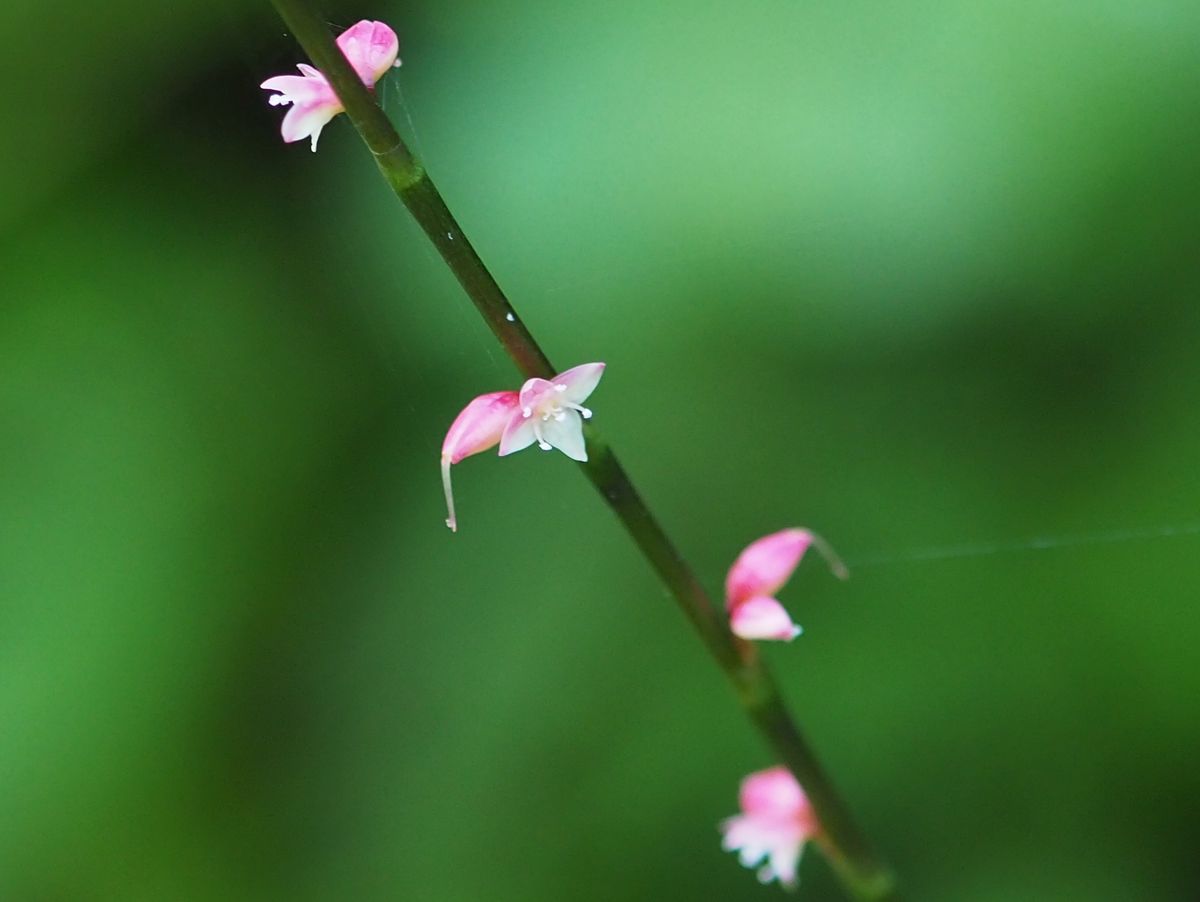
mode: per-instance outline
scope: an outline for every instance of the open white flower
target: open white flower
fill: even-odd
[[[603,373],[605,364],[597,362],[576,366],[548,380],[535,377],[525,382],[519,393],[520,408],[514,411],[501,439],[499,455],[504,456],[523,449],[536,442],[542,450],[558,449],[574,460],[584,461],[588,459],[582,430],[583,420],[591,417],[591,411],[582,405],[594,390]]]

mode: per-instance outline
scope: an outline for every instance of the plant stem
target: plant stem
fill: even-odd
[[[774,680],[752,644],[730,634],[726,615],[714,604],[636,490],[608,444],[590,422],[585,427],[589,460],[580,465],[667,587],[733,685],[752,722],[806,790],[822,828],[817,840],[851,898],[863,900],[897,900],[893,875],[874,853],[787,710]],[[369,90],[359,80],[333,40],[324,20],[308,0],[271,0],[281,16],[314,64],[329,80],[351,120],[372,153],[382,175],[421,226],[524,377],[551,377],[557,373],[463,233],[428,174],[404,143]]]

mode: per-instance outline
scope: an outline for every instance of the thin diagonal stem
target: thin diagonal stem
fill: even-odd
[[[724,612],[717,608],[649,510],[603,437],[589,422],[586,427],[589,461],[580,465],[670,591],[733,686],[752,722],[803,786],[817,814],[822,830],[817,839],[851,898],[866,900],[896,900],[893,875],[874,853],[790,715],[771,674],[752,645],[731,635]],[[466,237],[421,163],[413,156],[369,90],[359,80],[336,45],[321,15],[308,0],[271,0],[313,63],[325,74],[376,161],[382,175],[421,226],[524,377],[551,378],[556,371]]]

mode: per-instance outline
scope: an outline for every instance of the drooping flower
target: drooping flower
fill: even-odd
[[[726,582],[726,604],[732,632],[743,638],[790,641],[803,632],[773,596],[790,578],[810,545],[815,547],[828,561],[834,574],[844,579],[847,574],[844,566],[829,546],[819,537],[805,529],[792,528],[780,531],[756,540],[741,553],[729,571]]]
[[[460,413],[451,426],[443,443],[441,465],[448,516],[446,523],[455,532],[457,527],[451,484],[450,467],[466,457],[489,449],[499,443],[499,455],[504,456],[523,449],[536,441],[544,451],[556,446],[574,460],[587,461],[587,456],[581,421],[593,415],[582,404],[598,384],[605,367],[605,363],[589,363],[572,368],[549,380],[537,378],[526,381],[519,392],[507,391],[485,394],[474,399]]]
[[[748,867],[760,866],[756,875],[763,884],[777,879],[784,887],[796,887],[798,865],[805,843],[819,832],[819,825],[814,812],[802,788],[788,769],[780,765],[769,769],[753,773],[744,778],[740,786],[739,801],[742,814],[724,820],[720,826],[723,834],[722,847],[727,851],[738,851],[741,864]]]
[[[316,151],[320,132],[327,123],[344,108],[324,75],[318,70],[306,64],[297,64],[302,76],[283,75],[270,78],[262,83],[261,88],[276,92],[267,99],[271,105],[293,105],[282,121],[281,132],[284,141],[289,143],[311,137],[311,151]],[[364,85],[370,88],[393,66],[399,66],[397,36],[391,28],[382,22],[362,20],[337,37],[337,44]]]
[[[519,413],[519,394],[514,391],[502,391],[479,396],[471,401],[458,415],[448,431],[442,446],[441,467],[445,497],[448,513],[446,524],[452,531],[456,531],[457,525],[451,482],[450,467],[468,456],[488,450],[499,443],[506,426],[514,413]]]
[[[588,460],[582,429],[582,421],[591,417],[591,411],[581,405],[594,390],[604,372],[605,364],[597,362],[575,366],[550,380],[534,378],[525,382],[520,391],[520,409],[508,423],[500,443],[499,455],[505,456],[525,448],[536,442],[542,450],[558,449],[577,462]]]

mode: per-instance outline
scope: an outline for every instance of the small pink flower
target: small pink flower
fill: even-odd
[[[726,582],[726,602],[732,632],[743,638],[790,641],[803,632],[773,596],[790,578],[809,546],[813,544],[827,560],[836,575],[844,579],[847,574],[844,566],[826,543],[816,535],[804,529],[787,529],[756,540],[741,553],[729,571]]]
[[[525,382],[520,391],[520,410],[509,422],[501,439],[499,454],[505,456],[525,448],[536,442],[542,450],[558,449],[577,462],[588,460],[581,423],[592,416],[591,411],[582,405],[598,384],[605,367],[605,363],[590,363],[574,367],[549,380],[534,378]]]
[[[523,449],[536,441],[544,451],[556,446],[574,460],[587,461],[587,456],[581,423],[593,414],[582,405],[598,384],[605,367],[604,363],[589,363],[572,368],[548,380],[537,378],[526,381],[519,392],[507,391],[478,396],[458,415],[447,434],[442,448],[441,465],[445,495],[448,511],[447,526],[456,531],[456,520],[451,485],[450,467],[465,457],[487,450],[500,443],[499,455],[504,456]]]
[[[281,132],[284,141],[289,143],[311,137],[311,151],[316,151],[318,138],[323,127],[344,108],[324,75],[318,70],[306,64],[297,64],[302,76],[284,75],[269,78],[261,84],[262,89],[278,92],[267,98],[271,105],[293,105],[282,121]],[[385,23],[362,20],[337,37],[337,44],[363,83],[370,89],[392,66],[399,66],[397,35]]]
[[[398,56],[398,37],[386,23],[366,20],[361,20],[338,36],[336,42],[364,84],[371,88],[391,68],[401,66]]]
[[[779,766],[747,775],[740,784],[739,803],[743,814],[726,819],[720,826],[723,833],[722,847],[727,851],[739,851],[739,860],[744,867],[755,867],[764,862],[758,871],[758,879],[765,884],[776,879],[785,887],[794,888],[797,882],[797,870],[804,844],[819,832],[819,825],[812,807],[798,782],[784,766]]]
[[[452,492],[450,467],[468,456],[486,451],[499,443],[506,426],[514,413],[519,413],[519,394],[513,391],[502,391],[479,396],[471,401],[458,415],[448,431],[442,447],[441,466],[448,517],[445,524],[453,531],[457,530],[457,524]]]

